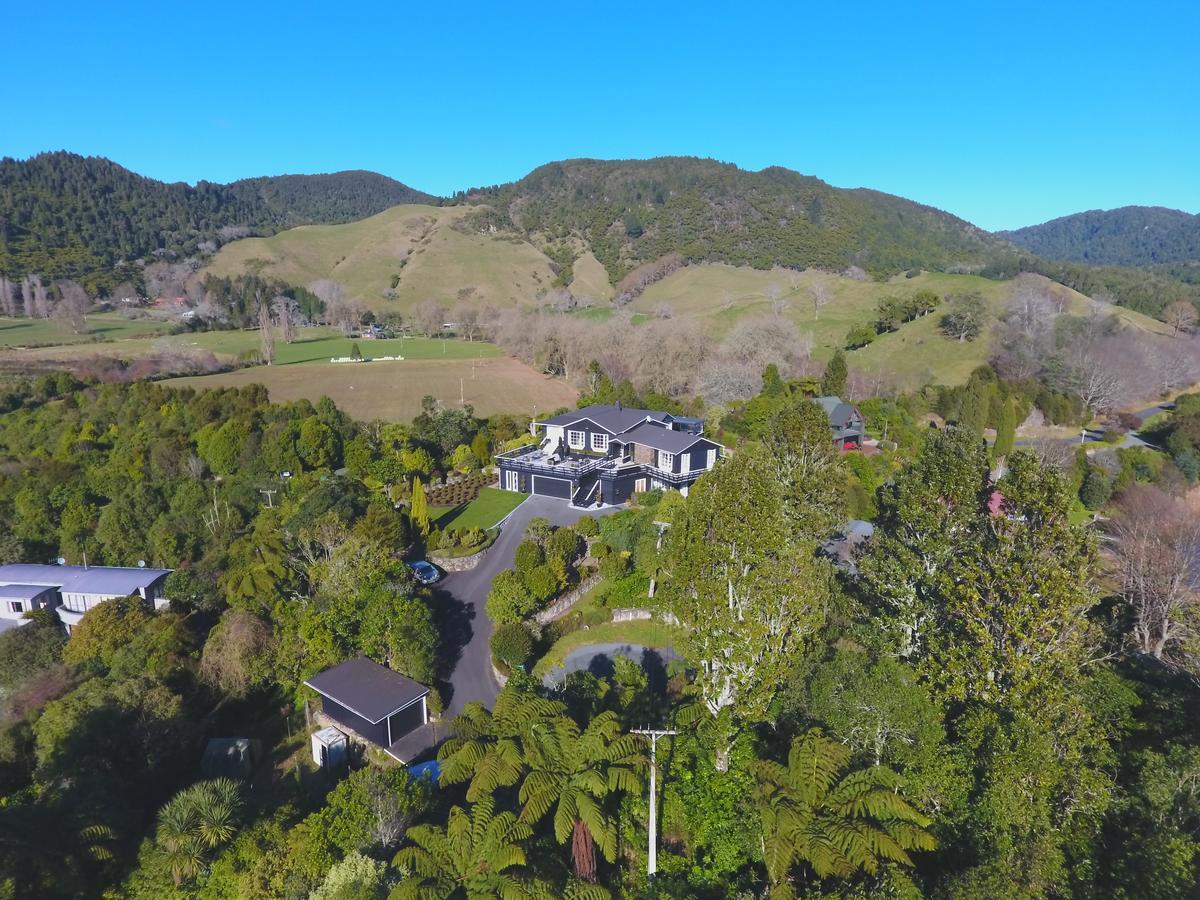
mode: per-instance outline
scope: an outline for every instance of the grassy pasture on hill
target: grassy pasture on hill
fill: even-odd
[[[652,314],[662,303],[670,306],[673,317],[702,319],[711,333],[719,338],[743,317],[771,311],[771,292],[778,290],[778,299],[788,305],[785,313],[803,333],[812,335],[814,358],[826,360],[843,344],[847,333],[854,326],[873,322],[878,302],[889,295],[910,295],[925,288],[943,296],[972,291],[980,293],[988,304],[989,320],[983,336],[973,341],[956,342],[940,334],[941,310],[902,326],[895,332],[879,336],[872,345],[846,354],[851,367],[886,376],[890,381],[912,388],[928,382],[962,383],[974,368],[988,360],[996,321],[1006,312],[1019,283],[1015,281],[995,281],[976,276],[925,272],[912,278],[899,275],[886,282],[862,281],[820,271],[761,270],[721,265],[686,266],[647,288],[630,306],[643,314]],[[1163,323],[1131,310],[1113,306],[1107,308],[1128,326],[1152,335],[1165,335],[1168,329]],[[1079,315],[1087,311],[1087,297],[1039,276],[1023,276],[1065,297],[1067,311]],[[811,300],[811,289],[823,283],[831,298],[816,317]],[[589,310],[582,315],[603,315],[603,311]]]
[[[225,244],[204,271],[219,276],[237,275],[262,260],[264,274],[297,285],[306,285],[315,280],[327,278],[342,282],[349,296],[359,298],[373,309],[405,311],[422,301],[434,300],[450,306],[464,298],[501,307],[529,301],[540,291],[549,288],[555,277],[546,256],[526,241],[461,231],[452,226],[473,208],[402,205],[357,222],[332,226],[305,226],[285,231],[268,238],[248,238]],[[383,296],[398,275],[395,301]]]
[[[422,397],[432,395],[447,407],[459,406],[460,397],[473,406],[477,414],[485,416],[500,412],[541,412],[574,405],[578,393],[566,383],[542,375],[515,359],[494,356],[478,361],[470,359],[408,359],[404,361],[333,365],[322,362],[303,362],[279,366],[260,366],[220,374],[171,379],[165,384],[199,389],[264,384],[274,401],[313,400],[327,395],[352,417],[361,420],[379,419],[406,422],[420,413]]]

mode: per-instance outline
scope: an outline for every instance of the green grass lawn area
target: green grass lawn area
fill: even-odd
[[[351,356],[353,344],[357,343],[364,357],[400,356],[413,360],[491,358],[502,356],[502,352],[492,344],[451,339],[442,340],[421,337],[367,340],[343,337],[340,332],[329,328],[312,328],[301,330],[299,339],[288,345],[277,340],[275,365],[284,365],[308,362],[327,362],[330,358]],[[260,336],[256,329],[248,331],[207,332],[181,336],[182,342],[215,352],[237,356],[247,351],[260,349]]]
[[[454,507],[430,507],[431,519],[437,527],[443,530],[450,528],[466,529],[475,528],[490,528],[495,525],[529,496],[522,493],[490,487],[483,487],[478,498],[468,503]]]
[[[574,650],[588,645],[611,642],[629,643],[659,649],[672,645],[680,637],[680,629],[654,620],[635,620],[623,622],[611,622],[571,632],[559,639],[533,667],[532,674],[539,678],[552,668],[562,665],[567,654]]]
[[[96,313],[86,317],[87,331],[81,334],[74,334],[66,324],[56,320],[38,320],[22,318],[0,318],[0,347],[40,345],[59,345],[141,338],[164,334],[170,327],[169,323],[158,320],[144,319],[128,319],[116,313]]]

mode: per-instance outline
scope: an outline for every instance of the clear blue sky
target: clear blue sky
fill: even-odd
[[[626,158],[673,154],[711,156],[752,169],[781,164],[841,186],[868,186],[944,208],[987,228],[1014,227],[1085,209],[1155,203],[1200,213],[1200,3],[1106,2],[735,4],[588,2],[467,4],[392,2],[373,9],[354,3],[11,3],[3,13],[5,44],[0,93],[0,155],[23,157],[54,148],[104,156],[160,180],[223,181],[263,174],[371,168],[433,193],[513,180],[543,162],[570,157]]]

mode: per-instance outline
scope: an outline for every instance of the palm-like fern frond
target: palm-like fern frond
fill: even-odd
[[[860,871],[874,874],[885,861],[911,867],[910,850],[933,849],[937,841],[925,830],[932,821],[913,807],[899,792],[903,780],[896,772],[881,766],[845,773],[852,757],[849,749],[814,730],[793,741],[786,767],[766,759],[755,765],[755,799],[759,809],[764,858],[774,897],[793,896],[788,878],[796,860],[806,861],[818,877],[848,877]]]

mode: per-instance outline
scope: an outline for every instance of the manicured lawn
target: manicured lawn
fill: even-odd
[[[670,646],[679,638],[679,628],[652,620],[636,620],[624,622],[611,622],[571,632],[556,642],[534,666],[532,674],[539,678],[552,668],[563,665],[567,654],[578,648],[593,644],[615,642],[635,644],[658,649]]]
[[[527,494],[490,487],[481,488],[479,497],[464,505],[456,507],[432,507],[430,511],[435,525],[444,530],[451,527],[460,529],[481,528],[491,528],[526,499]]]

